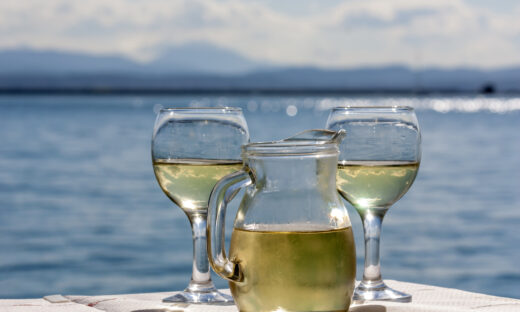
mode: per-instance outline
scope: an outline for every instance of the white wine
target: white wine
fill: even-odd
[[[337,187],[341,195],[348,201],[358,210],[362,210],[372,208],[387,208],[401,198],[408,190],[416,177],[419,166],[419,162],[394,161],[350,161],[338,164],[337,179]]]
[[[261,311],[348,311],[355,284],[356,268],[356,258],[354,240],[351,227],[341,229],[314,231],[285,232],[275,228],[273,232],[267,231],[255,231],[240,229],[233,230],[230,246],[230,260],[238,264],[244,276],[243,283],[230,282],[230,289],[240,312]]]
[[[159,159],[154,161],[153,166],[156,178],[164,193],[182,209],[186,212],[199,211],[203,211],[207,210],[208,202],[212,189],[219,180],[226,175],[234,172],[240,170],[242,166],[242,162],[234,160],[215,160],[193,159]]]

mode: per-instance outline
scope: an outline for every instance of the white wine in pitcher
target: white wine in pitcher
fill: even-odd
[[[345,131],[309,130],[282,141],[251,143],[242,146],[244,168],[235,174],[226,176],[216,184],[210,198],[208,212],[208,251],[210,262],[216,273],[227,279],[238,310],[242,312],[331,312],[348,311],[354,290],[356,271],[356,255],[354,238],[348,213],[336,190],[336,177],[338,158],[338,143],[345,135]],[[244,190],[242,200],[235,218],[228,258],[224,244],[224,217],[227,206],[240,189]]]
[[[348,309],[353,291],[356,271],[355,246],[351,227],[341,229],[309,231],[279,231],[268,225],[265,231],[234,229],[232,235],[230,246],[230,259],[239,265],[245,278],[244,283],[230,283],[230,288],[236,303],[242,312],[255,311],[342,311]]]

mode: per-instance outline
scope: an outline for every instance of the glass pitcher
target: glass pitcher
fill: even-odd
[[[216,184],[209,201],[208,222],[208,251],[210,262],[215,272],[229,281],[231,292],[240,311],[348,311],[355,283],[356,263],[354,240],[348,213],[336,190],[336,172],[338,157],[338,144],[344,136],[344,130],[337,131],[313,130],[282,141],[246,144],[242,148],[243,170],[225,177]],[[224,240],[226,206],[243,187],[245,191],[234,224],[230,245],[229,259],[226,255]]]

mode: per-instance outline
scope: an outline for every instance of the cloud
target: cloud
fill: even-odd
[[[520,13],[520,4],[510,11],[498,12],[474,6],[460,0],[390,0],[345,1],[308,11],[304,14],[291,14],[262,2],[228,0],[218,1],[186,0],[24,0],[24,1],[0,1],[0,48],[26,46],[43,49],[63,49],[99,53],[121,53],[136,59],[146,60],[154,56],[154,47],[191,42],[205,41],[234,50],[250,58],[284,64],[330,66],[358,66],[370,64],[404,63],[414,66],[452,66],[469,65],[487,67],[520,64],[520,24],[516,21]]]

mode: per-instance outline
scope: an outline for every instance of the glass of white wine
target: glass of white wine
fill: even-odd
[[[249,131],[244,117],[240,108],[224,107],[222,108],[162,108],[158,114],[155,122],[152,140],[152,156],[154,172],[160,187],[169,198],[185,212],[191,224],[193,241],[193,268],[191,280],[188,286],[184,291],[162,300],[166,302],[207,303],[233,303],[232,297],[217,291],[211,279],[206,246],[206,222],[209,196],[214,186],[221,178],[242,168],[241,151],[241,146],[249,142]]]
[[[357,211],[361,217],[363,223],[365,244],[365,260],[363,278],[355,290],[353,299],[358,301],[373,300],[382,300],[406,302],[411,301],[411,295],[400,292],[389,287],[383,282],[380,267],[380,235],[383,218],[390,207],[404,195],[411,186],[417,174],[421,157],[421,135],[417,119],[413,108],[404,106],[368,106],[364,107],[339,107],[332,110],[327,121],[327,128],[333,130],[346,129],[347,135],[340,146],[340,152],[337,175],[337,187],[339,192]]]

